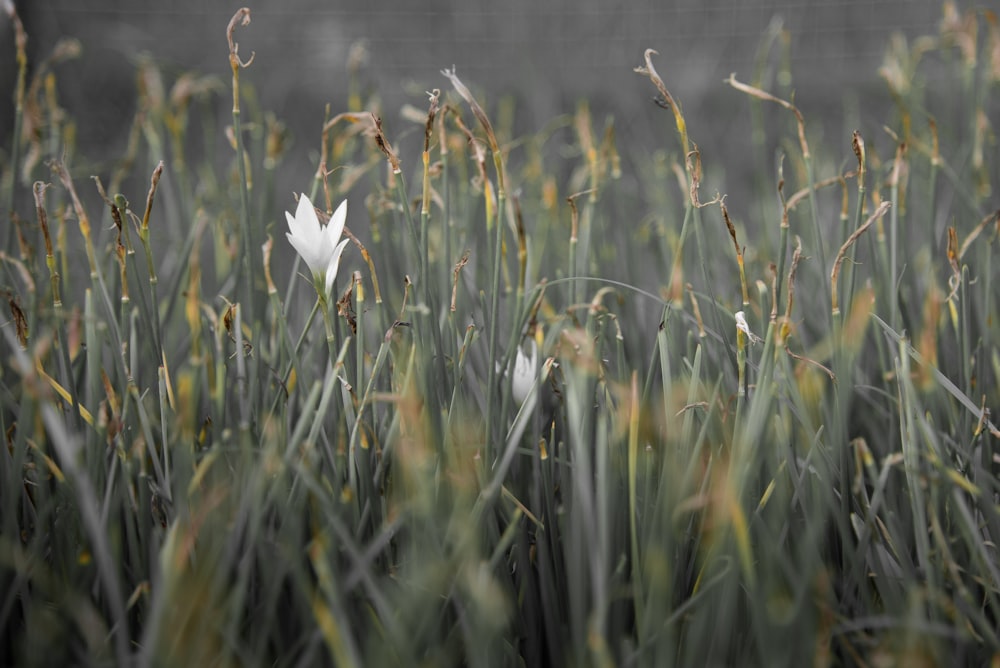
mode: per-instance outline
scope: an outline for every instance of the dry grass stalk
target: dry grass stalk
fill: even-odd
[[[840,267],[846,256],[847,251],[856,241],[875,221],[879,219],[887,212],[891,205],[889,201],[884,201],[868,219],[852,233],[841,247],[836,257],[830,276],[831,284],[832,306],[832,313],[836,315],[840,313],[838,298],[837,280],[839,275]]]
[[[734,72],[724,81],[736,89],[758,99],[776,103],[792,112],[795,116],[797,123],[798,135],[800,146],[804,159],[809,159],[811,154],[809,148],[806,138],[804,117],[797,107],[791,103],[753,86],[737,81]]]
[[[673,112],[677,130],[681,138],[683,152],[686,156],[690,150],[686,122],[679,104],[673,97],[668,90],[652,62],[652,55],[660,55],[653,49],[647,49],[644,53],[645,65],[634,68],[634,72],[648,76],[650,80],[660,93],[661,99],[657,103]]]

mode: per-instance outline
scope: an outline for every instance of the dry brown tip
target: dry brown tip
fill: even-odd
[[[37,180],[33,185],[33,190],[36,208],[36,212],[43,235],[47,256],[53,256],[53,247],[48,226],[47,215],[44,199],[44,192],[51,185]]]
[[[150,187],[147,195],[146,206],[142,222],[142,229],[147,230],[152,207],[156,190],[164,168],[164,163],[161,159],[151,175]]]
[[[1000,234],[1000,209],[983,218],[980,222],[966,238],[962,244],[958,254],[959,260],[963,257],[971,245],[980,235],[983,231],[991,222],[995,225],[997,234]]]
[[[483,109],[474,98],[471,92],[457,76],[454,65],[450,71],[446,69],[441,71],[443,75],[447,77],[461,97],[466,101],[487,135],[491,150],[496,155],[500,155],[499,145],[491,124]]]
[[[795,284],[795,278],[798,266],[802,258],[802,244],[800,236],[796,235],[795,240],[796,243],[792,258],[787,281],[787,296],[785,316],[785,321],[782,327],[782,340],[786,339],[791,321],[791,316],[794,302]]]
[[[653,84],[658,90],[662,97],[662,105],[671,108],[675,108],[675,102],[673,98],[670,94],[652,62],[651,55],[659,55],[659,52],[650,48],[645,50],[644,55],[645,66],[634,67],[634,72],[648,76]]]
[[[700,151],[696,143],[692,142],[692,149],[686,154],[686,171],[690,176],[689,195],[692,206],[699,209],[701,206],[699,199],[698,192],[700,185],[702,170]]]
[[[431,137],[433,133],[433,126],[435,118],[439,109],[439,105],[441,90],[436,88],[427,93],[429,97],[429,106],[425,125],[424,140],[424,151],[426,154],[429,150]]]
[[[796,118],[798,130],[798,136],[801,150],[805,159],[809,159],[811,154],[808,145],[805,134],[805,128],[804,117],[798,108],[793,104],[761,89],[738,81],[735,77],[735,73],[731,73],[730,75],[724,82],[736,89],[755,98],[765,101],[776,103],[792,112]]]
[[[866,155],[865,144],[862,136],[859,131],[855,130],[852,137],[852,148],[858,161],[858,180],[859,184],[863,184],[866,171]]]
[[[734,244],[737,256],[741,256],[741,250],[737,240],[736,231],[734,226],[728,213],[728,209],[723,198],[719,202],[724,221],[727,227],[729,233]]]
[[[15,328],[16,336],[20,345],[23,349],[27,347],[28,333],[28,321],[22,309],[21,309],[14,296],[10,296],[8,302],[12,317],[15,324]]]
[[[580,197],[591,193],[593,189],[590,189],[575,193],[567,197],[566,199],[571,209],[571,235],[570,240],[574,242],[578,239],[579,219],[579,212],[576,203],[576,199]]]
[[[226,34],[230,57],[230,63],[234,70],[240,67],[244,68],[248,67],[253,62],[256,52],[252,52],[249,60],[243,63],[238,54],[238,44],[234,39],[234,33],[238,23],[242,26],[248,26],[251,20],[250,15],[250,9],[246,7],[242,7],[234,14],[227,27]]]
[[[831,273],[831,284],[832,312],[835,314],[839,313],[838,291],[837,284],[840,268],[848,250],[857,240],[875,221],[879,219],[887,212],[891,205],[890,201],[883,201],[869,218],[851,234],[841,247],[836,257]]]
[[[375,140],[379,149],[386,157],[390,164],[394,174],[399,174],[401,171],[399,158],[395,153],[388,141],[385,137],[382,128],[382,118],[372,113],[370,114],[375,130]]]

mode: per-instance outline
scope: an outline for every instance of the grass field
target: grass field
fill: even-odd
[[[1000,404],[998,147],[1000,30],[997,14],[945,5],[939,34],[888,44],[880,74],[895,106],[876,131],[829,137],[794,105],[795,60],[783,57],[780,34],[764,35],[752,68],[718,83],[753,124],[730,172],[754,176],[730,187],[754,196],[738,202],[700,188],[703,170],[724,185],[727,156],[701,156],[698,137],[713,133],[670,86],[670,69],[651,49],[635,59],[663,126],[644,151],[621,155],[614,120],[593,118],[586,101],[532,134],[512,136],[517,107],[458,68],[426,75],[430,92],[399,113],[365,97],[354,62],[346,109],[315,109],[316,128],[298,138],[256,102],[252,45],[238,44],[250,12],[238,11],[227,29],[232,79],[161,72],[153,57],[138,66],[139,97],[125,155],[99,167],[76,154],[75,110],[61,108],[57,90],[61,59],[87,57],[65,41],[44,62],[28,63],[19,22],[2,56],[18,62],[13,140],[2,156],[2,284],[7,303],[0,353],[0,665],[354,666],[995,665],[1000,661],[1000,463],[996,414]],[[284,165],[307,155],[316,176],[291,194],[275,186]],[[423,152],[396,154],[399,137],[423,133]]]

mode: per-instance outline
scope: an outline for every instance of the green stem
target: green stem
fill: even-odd
[[[486,426],[486,441],[489,446],[493,446],[493,427],[494,405],[496,401],[496,369],[498,342],[500,328],[498,322],[499,312],[500,281],[502,261],[503,227],[503,218],[505,199],[505,194],[501,185],[498,189],[498,200],[495,227],[493,276],[491,286],[490,316],[487,325],[489,329],[489,356],[487,362]],[[493,462],[492,452],[490,458],[486,461]]]

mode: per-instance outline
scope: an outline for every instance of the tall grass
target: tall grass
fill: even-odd
[[[613,121],[597,127],[586,104],[537,134],[515,139],[510,114],[498,114],[455,69],[445,71],[424,112],[385,116],[361,97],[354,59],[349,110],[317,115],[316,179],[300,186],[329,215],[341,199],[350,201],[349,244],[329,303],[316,295],[283,237],[282,215],[296,200],[274,189],[288,146],[286,128],[255,103],[252,60],[238,54],[242,9],[227,28],[232,84],[187,73],[168,84],[152,60],[139,65],[139,104],[125,157],[93,183],[73,155],[74,127],[58,109],[53,65],[16,90],[16,120],[0,188],[9,220],[1,262],[8,306],[0,381],[0,663],[152,665],[985,665],[1000,658],[1000,526],[996,412],[998,394],[996,148],[990,131],[1000,73],[1000,31],[991,11],[961,13],[948,3],[939,35],[889,44],[881,72],[896,107],[881,126],[823,142],[807,105],[771,91],[775,73],[790,77],[795,61],[771,54],[782,28],[766,34],[750,83],[731,75],[732,104],[752,110],[757,202],[702,196],[699,139],[712,129],[686,116],[649,50],[639,71],[659,97],[664,132],[620,158]],[[392,146],[411,121],[425,132],[420,159]],[[231,91],[233,124],[220,133],[213,122]],[[569,152],[550,150],[559,128],[572,142]],[[221,161],[212,147],[222,133],[231,140]],[[923,82],[932,67],[954,73]]]

